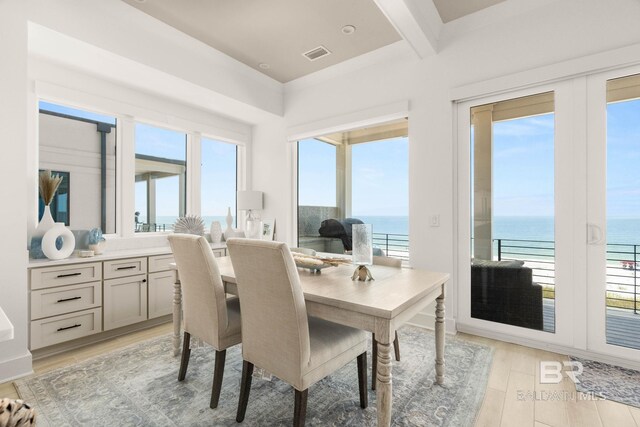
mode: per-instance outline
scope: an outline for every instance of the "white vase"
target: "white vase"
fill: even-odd
[[[50,207],[49,205],[45,205],[43,215],[41,219],[34,232],[32,237],[36,237],[40,238],[44,236],[44,234],[56,224],[51,214]]]
[[[61,223],[54,223],[54,226],[46,232],[42,239],[42,251],[47,258],[55,260],[69,257],[75,248],[75,238],[71,230],[65,227],[64,223],[60,222]],[[59,250],[56,244],[58,238],[62,238],[62,245]]]
[[[230,207],[228,207],[228,212],[226,217],[226,221],[227,227],[224,232],[225,238],[232,235],[234,231],[232,227],[233,221],[233,217],[231,214]]]
[[[218,221],[214,221],[211,223],[210,234],[212,243],[220,243],[222,239],[222,227],[220,222]]]

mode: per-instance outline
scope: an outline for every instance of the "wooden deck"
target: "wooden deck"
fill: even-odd
[[[640,314],[635,314],[631,311],[612,308],[607,308],[607,322],[606,329],[607,343],[609,344],[632,348],[636,349],[640,349]],[[554,300],[544,298],[543,307],[544,330],[548,332],[554,332],[555,328],[555,304]]]

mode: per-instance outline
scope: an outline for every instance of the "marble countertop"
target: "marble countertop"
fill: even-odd
[[[138,257],[171,254],[171,248],[168,246],[145,248],[121,250],[107,251],[103,254],[90,257],[80,257],[75,254],[68,258],[60,260],[40,259],[29,259],[28,268],[48,267],[74,264],[106,261],[115,259],[132,258]],[[212,249],[222,249],[226,248],[226,243],[219,243],[215,244],[211,244]]]
[[[2,309],[0,307],[0,342],[12,340],[14,336],[14,328],[12,324]]]

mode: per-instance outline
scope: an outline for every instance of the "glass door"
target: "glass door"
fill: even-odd
[[[521,91],[509,97],[496,97],[459,104],[459,174],[459,241],[461,245],[459,262],[460,306],[459,322],[463,326],[553,342],[565,342],[570,333],[568,322],[561,322],[561,316],[571,318],[571,305],[566,297],[571,291],[570,247],[572,243],[570,198],[572,183],[570,155],[572,140],[568,134],[571,125],[569,96],[571,87],[567,85],[556,85],[533,92]]]
[[[589,193],[588,257],[589,273],[589,348],[600,352],[625,357],[640,357],[640,129],[640,74],[624,75],[615,72],[591,77],[589,83],[590,96]]]

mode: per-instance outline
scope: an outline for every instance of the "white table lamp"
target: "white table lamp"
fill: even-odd
[[[237,191],[237,209],[240,210],[248,211],[248,213],[245,230],[247,238],[260,238],[262,229],[262,222],[255,216],[254,211],[263,209],[263,192],[259,191]]]

